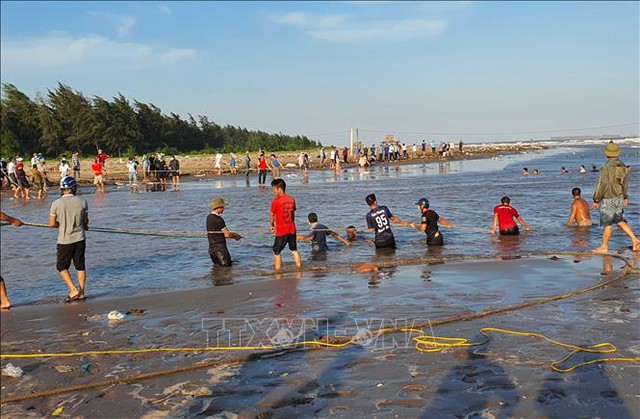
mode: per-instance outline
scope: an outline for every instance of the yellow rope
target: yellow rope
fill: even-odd
[[[480,342],[471,342],[468,338],[438,336],[425,333],[422,329],[408,328],[395,329],[394,331],[415,333],[419,336],[412,337],[417,351],[424,353],[441,352],[446,349],[480,346],[486,343],[489,339],[489,332],[539,338],[547,341],[554,345],[573,350],[570,354],[560,360],[552,362],[550,366],[553,370],[563,373],[572,371],[582,366],[596,363],[613,362],[640,362],[640,358],[625,357],[611,358],[603,358],[583,362],[568,368],[561,368],[557,366],[566,362],[579,352],[602,354],[614,353],[618,350],[615,345],[609,342],[604,342],[589,346],[580,346],[561,342],[550,338],[540,333],[519,331],[492,327],[483,327],[479,332],[487,338]],[[135,354],[169,352],[167,353],[184,352],[205,352],[274,350],[313,346],[337,348],[342,348],[360,341],[361,337],[354,337],[346,341],[335,343],[318,340],[313,340],[271,345],[249,346],[192,347],[176,348],[158,348],[123,350],[100,350],[77,352],[41,353],[1,354],[0,358],[5,359],[70,357],[78,356]],[[389,332],[385,328],[375,333],[372,337],[379,336]]]

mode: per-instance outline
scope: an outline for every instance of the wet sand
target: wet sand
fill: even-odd
[[[448,349],[443,353],[419,353],[407,332],[363,340],[363,344],[339,349],[299,349],[256,360],[245,360],[146,380],[6,404],[1,407],[2,417],[43,417],[62,407],[61,415],[77,417],[306,417],[313,416],[366,417],[640,417],[638,364],[616,363],[589,365],[567,374],[553,373],[548,364],[567,355],[567,351],[528,337],[493,335],[489,342],[477,347]],[[359,272],[353,267],[342,271],[286,272],[279,277],[265,276],[228,286],[113,299],[97,298],[69,305],[39,305],[1,313],[2,353],[137,349],[164,347],[205,347],[266,344],[294,339],[329,337],[336,341],[355,334],[368,338],[378,328],[433,322],[455,315],[473,313],[573,291],[618,276],[625,264],[617,258],[597,256],[546,256],[450,262],[445,259],[425,265],[380,267],[379,272]],[[564,300],[474,320],[433,327],[434,334],[482,340],[478,329],[488,326],[542,333],[564,342],[583,346],[608,341],[618,346],[618,353],[605,356],[640,357],[640,289],[637,272],[610,286]],[[223,360],[248,354],[233,352],[194,352],[126,355],[94,355],[65,358],[1,360],[3,368],[9,362],[24,369],[22,378],[2,377],[2,399],[42,391],[188,366],[204,360]],[[106,317],[109,311],[132,312],[124,320],[110,323]],[[579,354],[576,361],[595,359],[603,355]]]

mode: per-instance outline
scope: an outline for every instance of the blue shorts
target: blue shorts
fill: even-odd
[[[600,218],[600,225],[603,227],[610,226],[624,221],[623,198],[622,196],[611,198],[605,198],[601,200],[599,204]]]

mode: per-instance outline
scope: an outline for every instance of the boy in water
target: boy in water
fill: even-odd
[[[327,241],[327,236],[330,236],[340,241],[350,247],[350,242],[346,240],[337,233],[329,229],[326,225],[318,223],[318,217],[316,213],[308,213],[308,221],[311,227],[311,234],[301,236],[297,236],[297,239],[303,241],[310,241],[312,244],[312,250],[315,252],[322,252],[328,250]]]
[[[392,215],[389,209],[385,206],[379,206],[375,194],[370,194],[364,199],[371,210],[366,214],[367,225],[370,231],[375,233],[374,245],[378,248],[396,248],[395,238],[391,229],[390,220],[404,226],[408,226],[408,223],[401,220],[397,217]]]
[[[510,199],[507,195],[501,198],[501,205],[495,206],[494,212],[493,224],[489,234],[495,234],[496,227],[499,227],[499,231],[500,235],[519,235],[519,230],[514,218],[521,224],[526,231],[531,231],[531,229],[520,216],[518,212],[514,207],[510,206]]]
[[[415,204],[418,205],[421,212],[421,223],[418,227],[415,223],[411,223],[410,226],[418,230],[426,232],[426,241],[427,245],[437,245],[442,246],[444,243],[443,236],[438,227],[438,222],[447,228],[453,228],[454,226],[447,220],[440,216],[434,211],[429,208],[429,202],[427,198],[422,198]]]
[[[355,226],[351,225],[347,227],[346,232],[346,236],[348,241],[354,243],[352,242],[356,242],[360,241],[373,244],[374,242],[371,240],[357,233],[357,230]]]
[[[574,222],[580,227],[589,227],[593,225],[592,220],[590,216],[589,206],[587,202],[581,196],[581,189],[576,187],[572,189],[573,200],[570,217],[567,224],[569,226],[573,226]]]
[[[287,244],[288,245],[293,257],[296,267],[301,269],[301,259],[297,249],[295,217],[296,204],[294,198],[286,193],[286,182],[281,178],[272,180],[271,185],[275,198],[272,200],[270,212],[270,231],[275,233],[275,238],[273,246],[274,262],[274,269],[278,272],[281,268],[282,263],[281,256],[281,252]]]
[[[226,243],[226,238],[231,238],[237,241],[242,238],[240,234],[229,231],[224,220],[221,216],[228,204],[221,197],[215,197],[211,203],[211,212],[207,217],[206,224],[209,246],[209,254],[214,265],[218,265],[222,267],[228,267],[232,265],[231,258]]]

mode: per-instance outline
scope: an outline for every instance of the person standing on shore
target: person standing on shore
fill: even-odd
[[[624,218],[624,209],[628,204],[628,172],[626,166],[618,158],[620,154],[620,149],[618,145],[610,141],[604,149],[604,153],[608,160],[601,169],[593,197],[593,209],[599,209],[600,215],[600,224],[603,228],[602,242],[599,248],[593,250],[594,253],[608,253],[608,245],[613,233],[613,224],[617,224],[630,238],[632,242],[632,248],[634,252],[640,251],[640,242],[629,225]]]
[[[57,269],[68,288],[68,293],[65,302],[85,299],[86,279],[85,257],[86,241],[85,231],[89,229],[88,206],[86,199],[76,196],[77,188],[77,182],[71,175],[60,180],[60,188],[62,196],[52,203],[49,218],[49,227],[58,228],[57,251]],[[73,282],[69,270],[72,259],[78,278],[78,289]]]
[[[260,153],[258,161],[258,167],[259,171],[258,176],[259,185],[265,185],[266,183],[266,179],[268,166],[264,151]]]
[[[523,227],[527,231],[531,231],[531,229],[520,216],[518,212],[514,207],[510,206],[510,199],[507,195],[501,198],[501,204],[494,207],[494,211],[493,224],[489,234],[495,234],[496,228],[498,226],[500,235],[519,235],[519,229],[514,219],[516,219]]]
[[[297,250],[297,241],[295,219],[296,204],[294,198],[286,193],[286,182],[282,179],[274,179],[271,183],[272,188],[275,198],[272,200],[270,212],[270,231],[275,233],[275,238],[273,246],[274,262],[274,269],[279,272],[282,265],[281,252],[287,244],[292,254],[296,267],[301,269],[301,258]]]
[[[274,153],[270,155],[271,167],[272,175],[273,179],[275,179],[280,178],[281,164]]]
[[[0,309],[5,310],[9,309],[11,306],[10,300],[9,300],[5,285],[4,280],[0,274]],[[24,223],[20,220],[10,216],[1,211],[0,212],[0,221],[7,222],[14,226],[18,227],[23,225]]]
[[[581,189],[576,187],[572,189],[573,200],[570,217],[567,224],[569,226],[573,226],[574,222],[580,227],[590,227],[593,223],[590,215],[589,206],[586,200],[581,197]]]
[[[68,162],[66,158],[67,157],[62,157],[61,162],[59,166],[60,178],[62,178],[70,175],[71,169],[71,167]]]
[[[172,186],[174,190],[176,190],[180,189],[180,165],[179,161],[174,154],[173,156],[172,154],[172,158],[169,163],[169,166],[172,178]]]
[[[369,194],[365,199],[366,202],[370,209],[366,216],[367,226],[371,232],[375,233],[374,243],[377,248],[396,248],[395,238],[391,229],[390,221],[406,226],[409,224],[391,214],[390,210],[385,206],[379,206],[375,194]]]
[[[450,229],[454,227],[449,221],[440,216],[434,211],[430,209],[428,199],[422,198],[416,203],[421,211],[421,223],[419,226],[415,223],[411,223],[410,226],[415,229],[426,232],[426,241],[427,245],[435,245],[442,246],[444,243],[443,236],[439,229],[438,224],[441,224],[445,227]]]
[[[246,171],[245,176],[248,177],[250,173],[251,168],[250,166],[251,160],[248,150],[245,154],[244,161],[246,169]]]
[[[209,245],[209,254],[214,266],[227,267],[232,266],[232,261],[226,243],[226,238],[231,238],[237,241],[243,237],[240,234],[229,231],[224,220],[221,216],[228,204],[221,197],[217,197],[212,200],[210,207],[212,212],[207,216],[206,222],[206,226]]]
[[[72,155],[72,160],[73,176],[78,180],[80,180],[80,165],[79,152],[77,149]]]
[[[237,157],[232,151],[230,154],[230,163],[229,161],[230,171],[232,175],[238,174],[237,173]]]
[[[221,175],[222,171],[222,161],[223,155],[218,151],[215,156],[215,162],[214,167],[217,171],[217,175]]]

